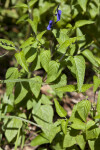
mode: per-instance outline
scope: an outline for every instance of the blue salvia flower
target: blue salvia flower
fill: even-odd
[[[57,12],[57,14],[54,14],[58,17],[57,18],[56,22],[55,22],[51,20],[49,21],[49,25],[47,26],[47,30],[51,30],[51,27],[52,29],[54,25],[59,21],[60,21],[62,11],[60,10],[58,10],[59,6],[59,4],[56,10]]]
[[[57,13],[57,21],[55,22],[58,22],[60,20],[62,11],[60,10],[58,10]]]
[[[51,30],[53,23],[52,19],[51,21],[50,19],[49,24],[47,28],[47,30]]]

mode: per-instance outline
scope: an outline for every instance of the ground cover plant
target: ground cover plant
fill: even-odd
[[[1,95],[0,106],[0,145],[2,150],[7,143],[16,150],[19,146],[22,150],[26,144],[27,136],[27,132],[29,130],[29,124],[36,127],[36,136],[27,144],[34,147],[38,145],[37,149],[42,150],[86,150],[99,150],[100,144],[100,93],[99,89],[100,83],[100,57],[99,59],[100,53],[100,9],[99,11],[100,4],[99,0],[67,0],[54,0],[50,1],[44,0],[28,0],[26,1],[6,0],[0,3],[6,7],[0,9],[1,16],[0,19],[2,21],[1,25],[2,32],[0,40],[0,47],[6,50],[8,52],[0,56],[0,59],[4,58],[7,54],[12,52],[13,66],[8,68],[5,75],[5,79],[0,79],[0,84],[7,87],[5,93]],[[61,104],[66,93],[74,92],[79,93],[84,93],[85,99],[81,100],[74,106],[70,117],[67,112]],[[5,27],[5,19],[9,18],[16,22],[17,26],[18,35],[11,31],[11,35],[9,30],[5,32],[4,25]],[[87,98],[86,91],[93,86],[94,98],[94,102],[92,102]],[[93,72],[87,76],[86,75],[90,68]],[[75,82],[70,82],[73,78]],[[94,97],[98,93],[98,98]],[[11,15],[12,11],[15,14]],[[42,91],[44,87],[46,90]]]

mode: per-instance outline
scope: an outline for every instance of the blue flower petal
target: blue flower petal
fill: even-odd
[[[58,10],[57,15],[57,21],[59,21],[60,20],[62,11],[60,10]]]
[[[49,24],[47,28],[47,30],[51,30],[53,23],[52,19],[51,21],[50,19]]]

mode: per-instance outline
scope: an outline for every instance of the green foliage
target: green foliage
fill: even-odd
[[[69,1],[63,0],[62,1],[58,0],[49,1],[45,0],[29,0],[20,2],[16,0],[7,0],[1,3],[4,7],[0,8],[0,23],[1,21],[0,30],[1,30],[0,35],[3,39],[0,39],[0,47],[15,56],[13,60],[13,67],[7,67],[6,75],[4,80],[0,79],[0,84],[6,84],[6,92],[1,96],[0,107],[0,123],[1,121],[0,146],[3,147],[8,142],[11,146],[14,145],[16,150],[19,145],[23,149],[29,124],[37,126],[37,135],[30,143],[31,146],[39,146],[43,144],[45,150],[45,144],[47,144],[48,149],[59,150],[78,150],[79,148],[82,150],[86,149],[99,150],[100,144],[100,121],[99,123],[100,115],[100,90],[98,94],[97,103],[95,95],[99,88],[100,84],[100,58],[99,60],[100,52],[100,39],[99,34],[100,28],[99,24],[100,17],[99,6],[100,4],[98,0],[94,0],[90,1],[86,0]],[[67,110],[61,106],[63,98],[67,92],[79,92],[86,96],[87,90],[93,86],[94,96],[94,102],[92,102],[86,98],[77,103],[73,108],[70,116],[67,115]],[[61,15],[61,19],[57,22],[57,5],[58,9],[62,11]],[[53,20],[52,28],[49,32],[47,28],[49,20]],[[11,27],[9,29],[9,22],[7,26],[6,20],[10,20]],[[1,61],[6,54],[2,54],[0,57]],[[90,75],[87,71],[92,68],[92,72]],[[14,26],[17,21],[17,27]],[[4,143],[3,139],[5,136],[5,143]],[[91,82],[93,77],[93,83]]]

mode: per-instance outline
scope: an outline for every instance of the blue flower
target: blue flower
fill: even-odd
[[[62,11],[60,10],[58,10],[57,13],[57,21],[59,21],[60,20]]]
[[[52,19],[51,21],[50,19],[49,24],[47,28],[47,30],[51,30],[53,23]]]

